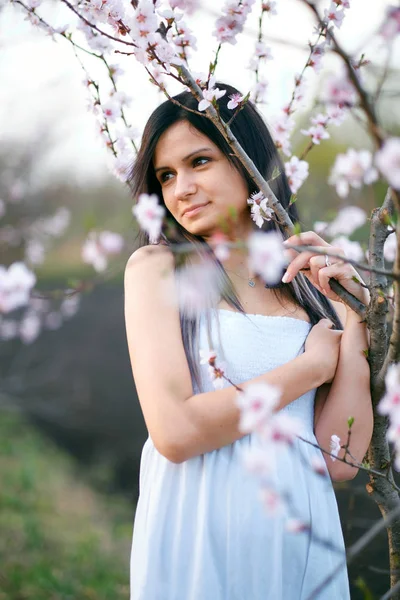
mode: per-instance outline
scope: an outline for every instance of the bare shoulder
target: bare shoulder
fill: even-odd
[[[164,266],[173,266],[173,254],[170,248],[166,244],[150,245],[141,247],[134,251],[127,261],[126,272],[147,269],[156,267],[157,265]]]

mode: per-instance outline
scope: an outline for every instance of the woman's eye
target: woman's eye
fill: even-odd
[[[210,159],[206,157],[198,157],[194,159],[193,164],[195,166],[200,166],[206,164]]]
[[[163,183],[169,180],[170,176],[172,176],[172,173],[170,172],[165,172],[161,174],[160,179],[161,183]]]

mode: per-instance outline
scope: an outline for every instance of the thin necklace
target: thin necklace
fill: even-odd
[[[254,277],[244,277],[239,275],[235,272],[231,270],[227,269],[224,269],[227,271],[233,273],[240,278],[244,280],[247,280],[248,285],[253,288],[255,287],[256,283],[254,280]]]

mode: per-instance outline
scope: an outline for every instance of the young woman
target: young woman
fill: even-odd
[[[222,264],[213,256],[222,280],[214,306],[195,315],[178,308],[167,296],[178,289],[177,244],[209,242],[224,218],[230,225],[230,238],[243,241],[255,228],[246,199],[257,190],[211,121],[186,109],[197,110],[197,101],[186,91],[158,107],[148,120],[132,175],[135,199],[141,192],[156,193],[175,226],[164,230],[164,244],[150,245],[144,233],[141,246],[129,259],[125,279],[127,335],[134,379],[149,435],[142,451],[139,498],[135,518],[131,562],[131,600],[306,600],[316,587],[322,586],[318,599],[349,599],[348,576],[344,562],[344,546],[337,506],[331,481],[352,479],[358,470],[324,454],[301,439],[275,456],[276,469],[271,476],[279,494],[286,499],[285,507],[272,516],[263,504],[258,479],[243,465],[243,451],[257,446],[257,436],[240,432],[236,384],[245,390],[254,381],[280,386],[281,395],[277,409],[302,419],[304,438],[328,451],[333,433],[346,443],[349,415],[354,419],[349,450],[355,459],[361,461],[371,440],[372,424],[368,365],[363,352],[369,345],[365,323],[330,290],[329,277],[334,277],[365,304],[369,301],[367,290],[351,279],[358,272],[338,259],[292,250],[284,282],[269,288],[255,273],[249,273],[245,253],[236,247]],[[232,132],[267,180],[277,165],[281,175],[271,183],[277,196],[294,222],[299,220],[296,204],[289,205],[290,189],[270,134],[256,109],[249,101],[232,121]],[[199,349],[212,349],[225,359],[227,378],[222,389],[214,389],[205,365],[200,365]],[[312,230],[288,241],[313,245],[340,254]],[[218,102],[222,118],[227,121],[233,116],[226,104],[236,89],[218,83],[227,92]],[[288,517],[299,519],[306,527],[296,533],[287,529]],[[312,470],[317,458],[324,465],[325,477]],[[280,228],[273,220],[264,222],[263,231]],[[195,264],[201,255],[197,251],[189,260]],[[323,583],[336,568],[336,576]]]

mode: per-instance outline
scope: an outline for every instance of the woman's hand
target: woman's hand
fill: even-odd
[[[329,257],[330,266],[327,265],[325,256],[311,251],[300,252],[286,247],[288,245],[308,245],[313,246],[329,255],[329,253],[340,255],[346,257],[345,253],[342,249],[329,244],[313,231],[308,231],[290,237],[284,242],[284,246],[291,261],[288,266],[283,281],[288,284],[302,269],[304,274],[315,287],[328,298],[333,301],[343,302],[348,310],[351,310],[338,295],[333,292],[329,284],[329,278],[334,278],[349,292],[367,306],[370,300],[369,290],[353,280],[354,276],[365,285],[362,279],[353,266],[335,257]]]
[[[320,371],[324,383],[331,383],[335,375],[339,357],[340,345],[343,331],[332,329],[333,324],[330,320],[325,318],[320,320],[317,324],[312,327],[305,341],[305,352],[309,357],[314,368]]]

